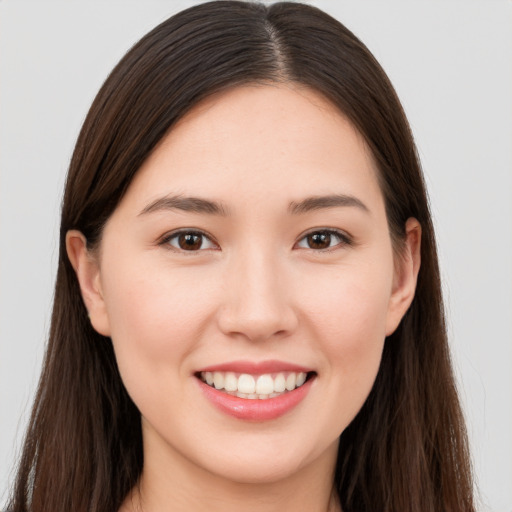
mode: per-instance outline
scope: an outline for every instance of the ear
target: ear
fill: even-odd
[[[386,329],[386,336],[391,335],[396,329],[411,304],[415,294],[418,274],[421,262],[421,224],[414,218],[409,218],[406,223],[406,236],[405,245],[402,250],[401,254],[396,256],[392,293],[389,301]]]
[[[92,254],[88,248],[86,239],[80,231],[74,230],[69,230],[66,235],[66,248],[68,257],[77,276],[82,295],[92,326],[96,331],[104,336],[110,336],[110,327],[101,284],[100,266],[96,255]]]

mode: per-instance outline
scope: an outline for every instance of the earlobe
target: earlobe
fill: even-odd
[[[85,305],[87,309],[92,326],[96,331],[104,336],[110,336],[110,328],[101,283],[100,267],[96,256],[87,247],[87,242],[85,237],[79,230],[69,230],[66,235],[66,246],[67,254],[72,266],[75,271]]]
[[[406,223],[406,239],[402,254],[397,256],[397,260],[395,267],[392,292],[389,304],[386,331],[386,337],[394,332],[413,301],[416,289],[418,275],[421,263],[421,224],[414,218],[409,218]]]

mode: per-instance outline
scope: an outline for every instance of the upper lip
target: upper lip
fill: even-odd
[[[306,373],[314,371],[310,368],[293,363],[276,360],[269,360],[256,362],[239,360],[217,364],[202,368],[197,372],[213,372],[217,371],[222,372],[226,372],[243,373],[256,375],[283,372],[302,372]]]

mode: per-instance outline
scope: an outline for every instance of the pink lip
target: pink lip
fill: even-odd
[[[243,361],[234,361],[211,366],[198,370],[198,373],[203,372],[212,372],[217,371],[224,372],[245,373],[254,375],[267,374],[281,372],[302,372],[307,373],[312,371],[312,369],[290,363],[274,360],[268,360],[266,361],[257,362]]]
[[[196,380],[205,396],[214,406],[224,413],[241,420],[262,421],[272,420],[282,416],[296,407],[307,395],[310,390],[314,377],[306,381],[303,385],[291,391],[286,392],[277,397],[265,399],[248,399],[236,397],[214,388],[210,386],[198,378]]]

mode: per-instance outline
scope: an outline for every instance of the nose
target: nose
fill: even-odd
[[[242,255],[226,269],[227,275],[224,284],[224,298],[219,312],[218,323],[220,329],[225,335],[243,337],[251,341],[261,341],[276,337],[284,337],[289,335],[296,329],[298,322],[297,315],[292,303],[291,288],[288,284],[286,274],[274,254],[265,254],[260,251],[253,251]]]

